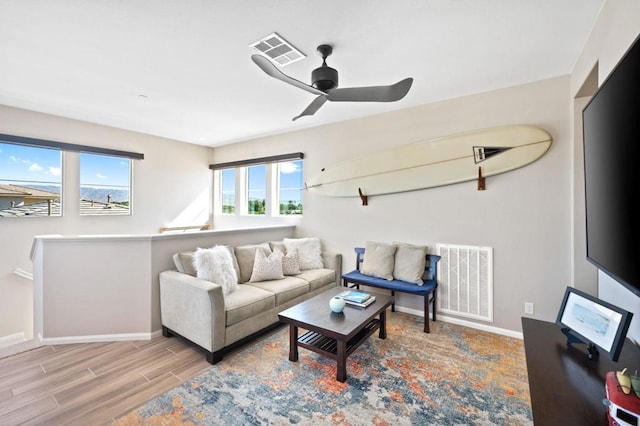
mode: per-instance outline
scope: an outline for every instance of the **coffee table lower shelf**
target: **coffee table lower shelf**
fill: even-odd
[[[297,341],[299,346],[309,350],[334,359],[338,359],[338,347],[337,340],[333,338],[327,337],[317,332],[312,331],[308,331],[300,336]],[[371,335],[380,328],[380,319],[372,319],[362,330],[346,343],[346,350],[345,356],[349,356],[354,351]]]

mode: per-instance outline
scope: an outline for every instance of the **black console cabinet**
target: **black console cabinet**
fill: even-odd
[[[611,361],[603,352],[597,361],[587,360],[587,350],[585,344],[575,344],[568,347],[559,326],[554,323],[527,318],[522,318],[523,333],[534,424],[543,426],[558,425],[607,425],[606,408],[601,401],[606,397],[605,378],[607,372],[621,370],[626,367],[632,374],[636,369],[640,370],[640,349],[627,339],[617,363]]]

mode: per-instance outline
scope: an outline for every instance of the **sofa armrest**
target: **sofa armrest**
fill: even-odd
[[[330,269],[335,271],[336,282],[336,286],[341,285],[342,265],[342,255],[339,253],[335,253],[326,251],[322,251],[322,257],[324,266],[326,269]]]
[[[219,284],[214,283],[175,271],[164,271],[159,274],[160,288],[161,318],[162,325],[177,333],[209,351],[214,352],[223,348],[225,339],[225,303],[222,288]]]

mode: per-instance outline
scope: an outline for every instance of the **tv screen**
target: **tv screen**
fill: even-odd
[[[637,39],[583,110],[584,151],[587,259],[619,282],[640,296],[640,262],[638,246],[640,242],[640,43]]]

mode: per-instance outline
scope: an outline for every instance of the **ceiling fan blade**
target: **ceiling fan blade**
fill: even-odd
[[[327,93],[328,100],[332,101],[361,102],[391,102],[400,100],[407,94],[413,82],[413,78],[407,78],[392,85],[386,86],[354,87],[356,88],[338,88],[329,90]]]
[[[307,108],[299,115],[293,118],[292,121],[294,121],[304,116],[313,115],[327,100],[327,96],[324,94],[315,98]]]
[[[283,73],[272,63],[267,59],[260,55],[255,54],[250,57],[266,74],[272,77],[299,88],[311,93],[318,95],[325,95],[325,93],[313,87],[291,77]]]

